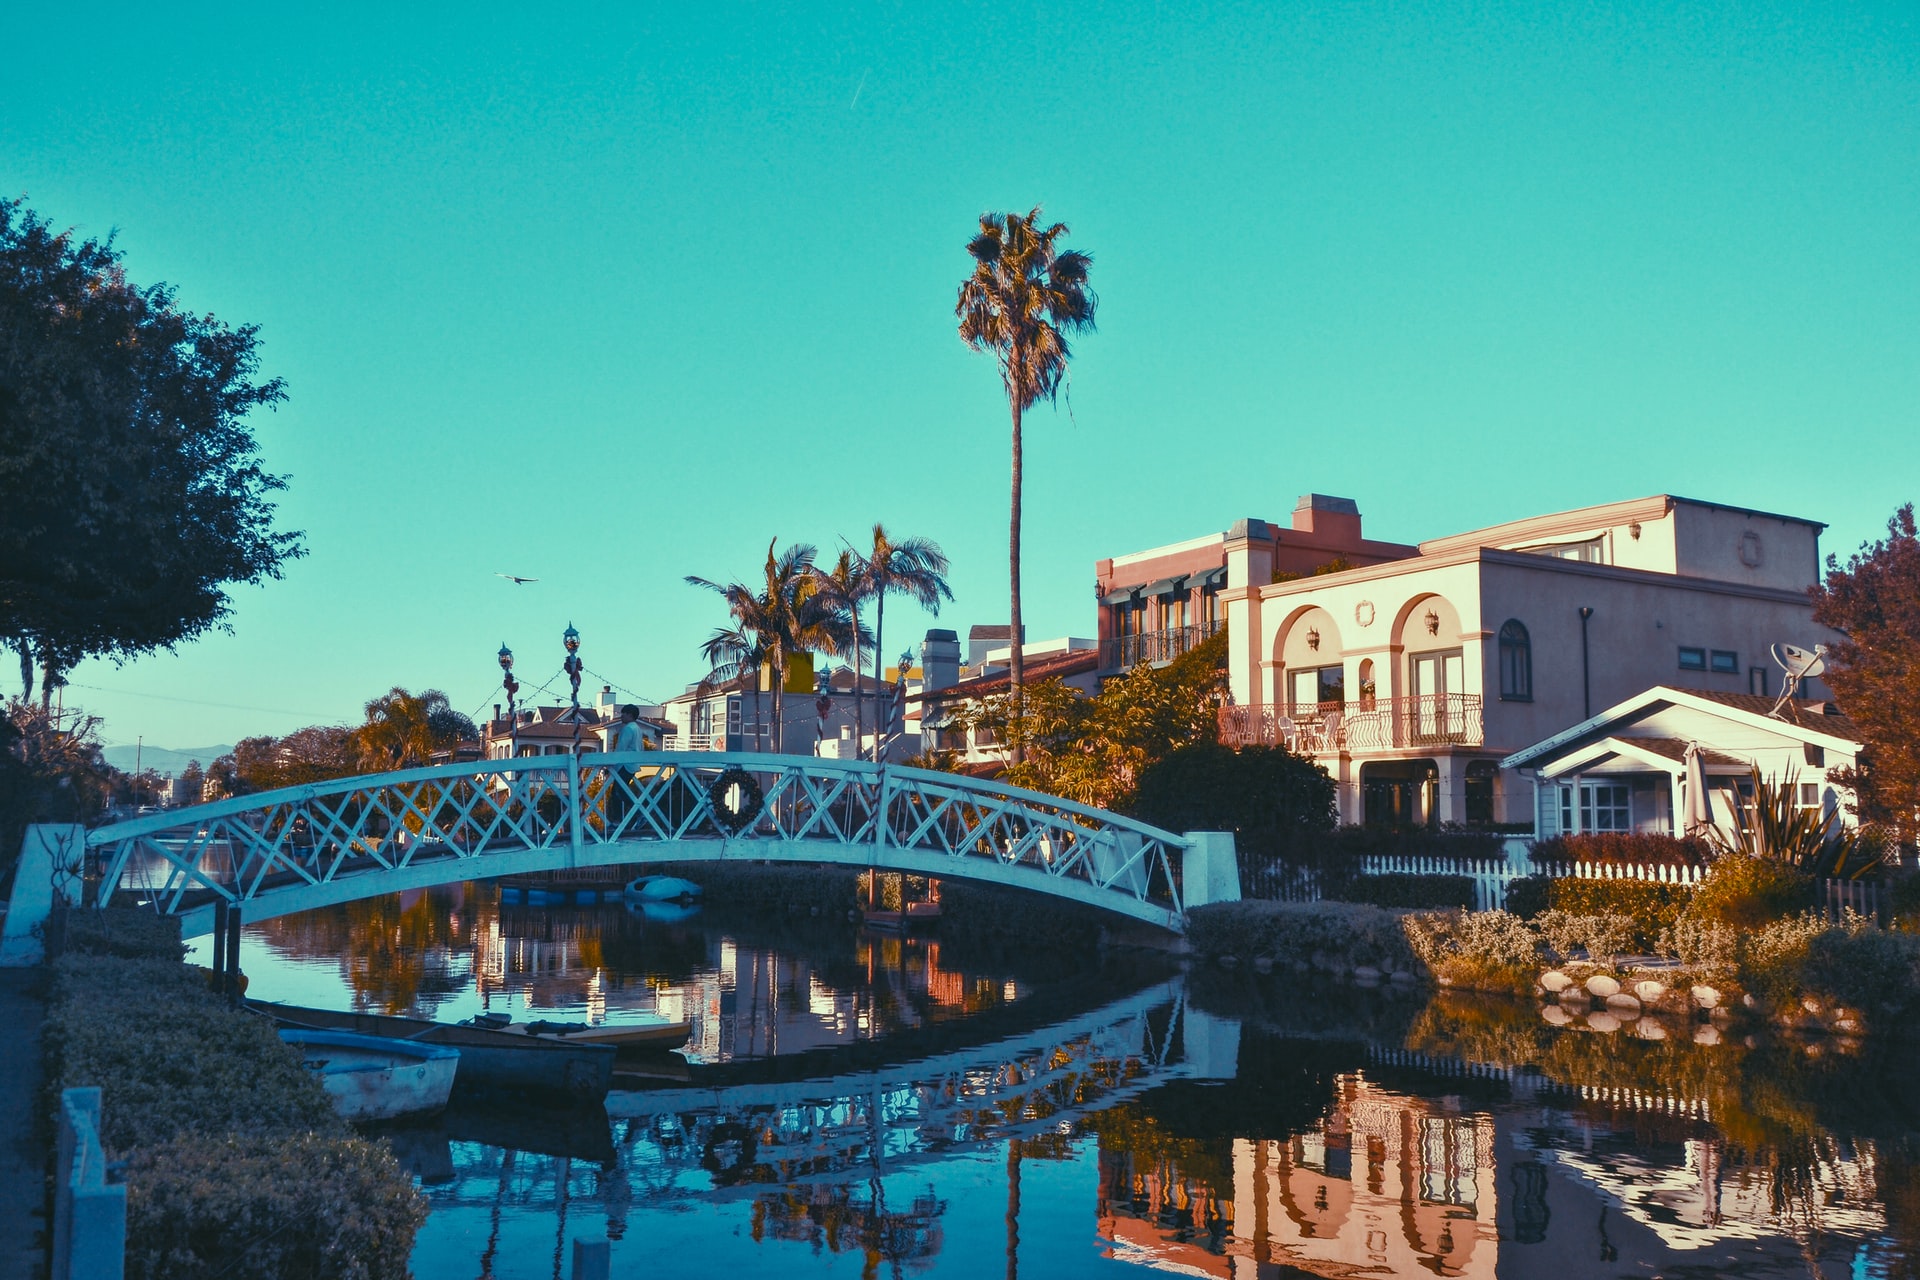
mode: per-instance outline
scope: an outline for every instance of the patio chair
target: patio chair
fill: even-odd
[[[1342,716],[1341,712],[1329,712],[1321,720],[1314,735],[1313,750],[1320,752],[1333,752],[1339,749]]]

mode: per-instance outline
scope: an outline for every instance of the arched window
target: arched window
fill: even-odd
[[[1500,672],[1500,695],[1503,700],[1532,701],[1531,648],[1529,632],[1519,620],[1509,620],[1501,627],[1498,637]]]

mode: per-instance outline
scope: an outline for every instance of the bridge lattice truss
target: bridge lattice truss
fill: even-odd
[[[1188,1052],[1188,1008],[1177,982],[1158,985],[1061,1023],[1001,1042],[844,1077],[716,1088],[678,1088],[609,1094],[605,1108],[620,1134],[619,1175],[645,1189],[637,1199],[670,1201],[751,1198],[774,1188],[841,1185],[850,1180],[897,1173],[913,1166],[1008,1141],[1073,1136],[1083,1119],[1174,1080],[1232,1076],[1234,1062],[1210,1063]],[[469,1188],[451,1187],[436,1199],[489,1200],[496,1191],[478,1180]],[[475,1167],[460,1174],[483,1180],[489,1171]]]
[[[241,907],[249,920],[406,889],[494,876],[630,862],[754,859],[838,863],[1009,884],[1074,899],[1173,930],[1183,928],[1178,856],[1190,843],[1178,835],[1068,800],[957,775],[862,762],[764,754],[643,752],[549,757],[438,766],[312,784],[223,800],[95,829],[87,835],[101,903],[126,890],[163,912],[205,917],[217,900]],[[211,926],[198,917],[189,921],[189,934]]]

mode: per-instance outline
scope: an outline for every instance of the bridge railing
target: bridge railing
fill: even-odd
[[[87,835],[100,902],[126,890],[170,913],[221,900],[239,903],[366,876],[365,893],[377,893],[380,873],[462,861],[446,878],[480,878],[499,873],[480,864],[498,854],[549,854],[548,865],[580,865],[686,855],[688,842],[722,846],[693,854],[713,857],[743,841],[784,848],[781,856],[882,865],[939,863],[948,874],[1016,882],[1044,876],[1071,897],[1108,896],[1180,917],[1183,837],[1072,801],[957,775],[855,761],[761,754],[638,752],[459,763],[319,783],[234,798],[97,829]],[[680,845],[673,855],[647,846]]]

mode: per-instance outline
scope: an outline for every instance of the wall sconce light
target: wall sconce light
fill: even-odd
[[[1424,613],[1424,621],[1426,629],[1429,635],[1437,635],[1440,620],[1436,612],[1430,608]]]
[[[1631,538],[1636,541],[1640,539],[1642,531],[1642,525],[1638,522],[1634,522],[1629,525],[1629,533]]]
[[[1310,628],[1307,633],[1306,637],[1308,646],[1310,650],[1318,651],[1320,644],[1320,635],[1317,629]]]

